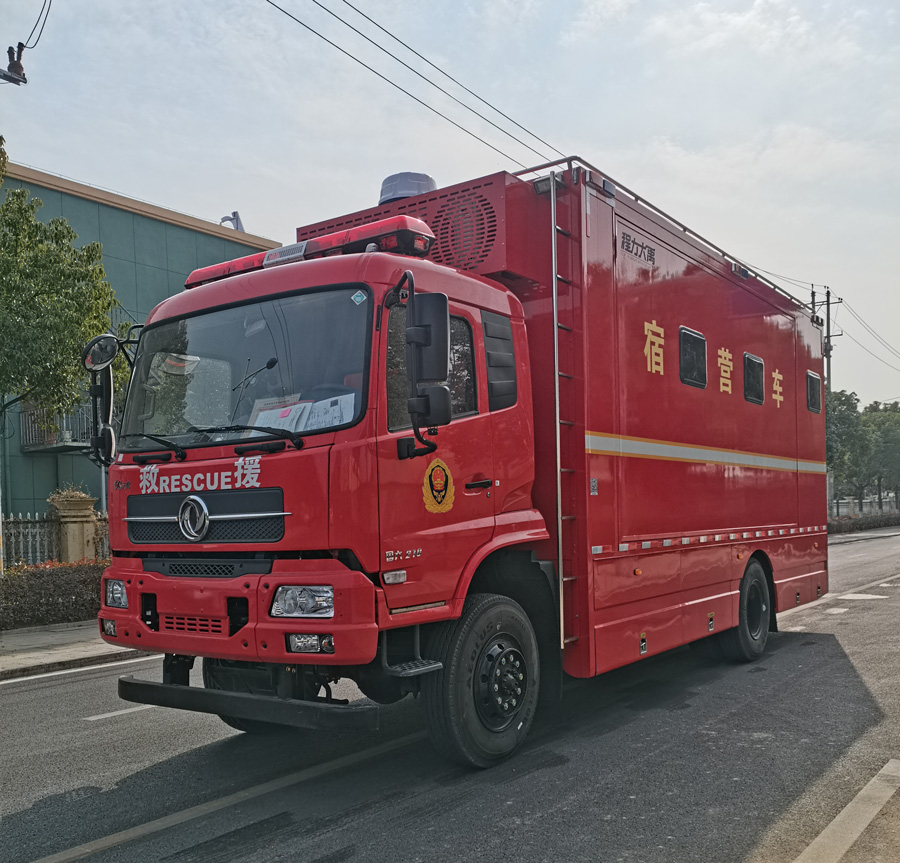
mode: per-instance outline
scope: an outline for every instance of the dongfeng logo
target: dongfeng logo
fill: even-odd
[[[210,518],[208,509],[204,501],[198,495],[190,495],[184,499],[179,509],[178,516],[179,528],[186,539],[196,542],[204,538],[209,528]]]

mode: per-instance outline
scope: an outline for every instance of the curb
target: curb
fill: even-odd
[[[92,655],[54,661],[4,670],[0,669],[0,681],[9,680],[56,671],[85,667],[101,663],[120,662],[148,656],[161,655],[148,651],[126,649],[111,653],[107,652]]]
[[[833,534],[829,536],[829,545],[839,545],[869,540],[873,540],[883,538],[890,538],[900,536],[900,532],[888,533],[889,534],[866,535],[867,531],[855,531],[842,534]]]

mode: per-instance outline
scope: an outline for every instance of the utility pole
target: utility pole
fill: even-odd
[[[832,378],[831,367],[832,346],[831,339],[831,316],[830,312],[831,306],[831,294],[830,289],[826,286],[826,333],[824,351],[826,367],[826,392],[831,393],[831,382]]]
[[[831,306],[841,304],[843,300],[839,299],[832,301],[830,288],[826,286],[820,286],[825,288],[825,301],[817,304],[815,286],[811,283],[811,306],[814,317],[821,306],[825,305],[825,332],[823,350],[825,361],[825,392],[830,394],[832,377],[831,366],[831,359],[833,351],[833,338],[831,330]],[[842,334],[838,333],[835,337]]]

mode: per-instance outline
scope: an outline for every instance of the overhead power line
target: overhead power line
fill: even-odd
[[[547,156],[479,112],[401,59],[330,9],[318,0],[311,0],[312,3],[322,9],[354,32],[359,35],[379,50],[409,70],[458,104],[522,146],[534,153],[543,160],[547,161]]]
[[[885,348],[896,357],[900,360],[900,352],[896,349],[885,339],[876,332],[845,299],[844,304],[849,312],[867,331],[874,338]]]
[[[843,328],[843,333],[866,352],[883,364],[896,371],[900,372],[900,367],[895,366],[880,357],[871,351],[851,334],[847,330],[845,325]]]
[[[553,151],[561,157],[565,158],[566,154],[520,124],[489,102],[467,87],[458,80],[400,39],[347,0],[341,0],[349,7],[391,38],[462,89],[484,104],[525,133]]]
[[[523,168],[527,167],[521,162],[455,121],[370,66],[280,6],[272,0],[264,0],[270,5],[292,20],[371,72],[427,109],[445,120],[466,134],[493,150],[506,159]]]
[[[34,26],[25,43],[25,49],[32,49],[37,46],[42,34],[47,21],[52,4],[52,0],[44,0],[44,2]],[[39,24],[41,25],[37,38],[33,44],[29,44],[34,33]],[[43,22],[40,21],[43,16]]]

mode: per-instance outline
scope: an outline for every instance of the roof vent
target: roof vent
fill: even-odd
[[[382,183],[379,205],[381,205],[402,199],[435,191],[437,187],[435,180],[427,174],[411,172],[403,172],[387,176]]]

